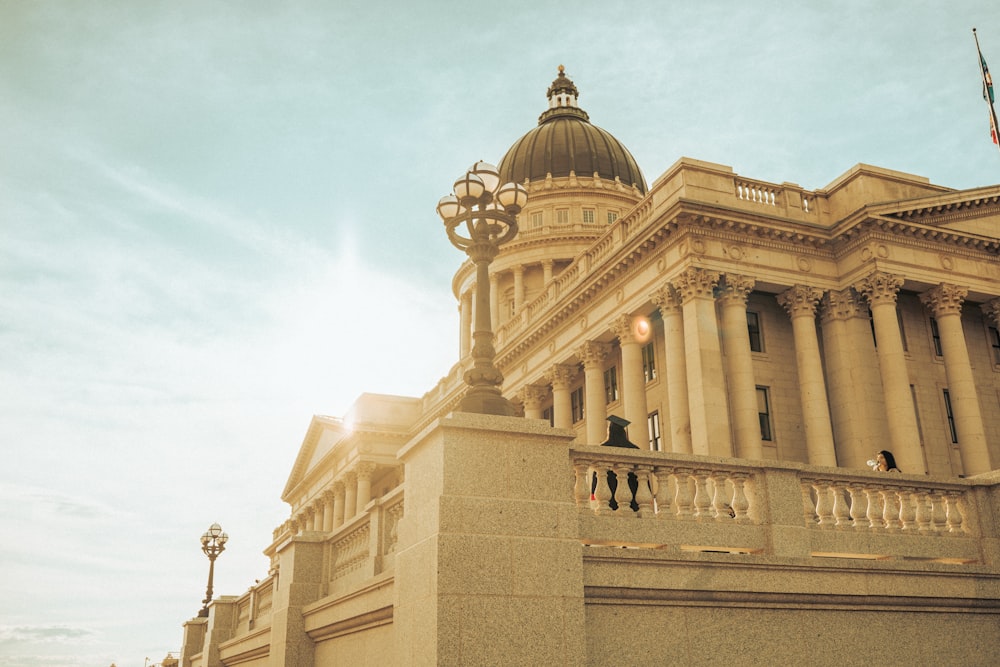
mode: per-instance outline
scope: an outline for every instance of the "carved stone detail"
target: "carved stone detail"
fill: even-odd
[[[817,305],[824,294],[822,289],[803,285],[797,285],[777,295],[777,301],[788,313],[790,317],[814,317]]]
[[[720,278],[720,272],[691,267],[687,269],[675,278],[673,284],[680,294],[683,303],[695,298],[714,298],[714,289]]]
[[[570,389],[572,383],[578,372],[578,368],[574,365],[564,364],[556,364],[545,373],[545,379],[552,384],[553,389]]]
[[[943,283],[936,287],[920,295],[921,302],[928,307],[936,318],[951,314],[961,314],[961,309],[970,288]]]
[[[905,280],[900,276],[879,271],[876,271],[855,283],[853,287],[860,294],[866,298],[871,305],[876,305],[884,303],[895,305],[898,292]]]
[[[577,355],[583,363],[585,368],[596,367],[600,369],[611,351],[611,345],[607,343],[603,343],[596,341],[586,341],[578,350]]]

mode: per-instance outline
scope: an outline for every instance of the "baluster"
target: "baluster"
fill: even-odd
[[[653,501],[653,497],[650,488],[650,479],[652,466],[642,465],[637,467],[636,475],[638,483],[635,499],[638,507],[637,512],[639,517],[654,516]]]
[[[714,486],[714,491],[712,501],[712,516],[717,520],[725,520],[733,517],[732,513],[731,503],[727,502],[729,500],[727,483],[728,473],[720,471],[716,471],[710,477]]]
[[[915,512],[915,518],[918,531],[922,533],[928,533],[932,528],[932,514],[930,510],[930,490],[916,489],[913,496],[916,505]]]
[[[883,503],[883,521],[887,530],[894,531],[899,529],[900,525],[900,517],[899,519],[900,506],[897,500],[897,495],[896,491],[890,488],[880,490]]]
[[[677,516],[684,519],[692,517],[692,496],[690,486],[690,477],[693,472],[689,469],[679,468],[675,470],[676,488],[676,496]]]
[[[851,520],[843,488],[835,484],[831,484],[831,490],[833,498],[833,509],[834,523],[839,529],[851,525]]]
[[[867,501],[867,505],[866,518],[871,529],[879,529],[885,527],[881,502],[882,498],[878,489],[872,488],[865,488],[864,491]]]
[[[733,484],[734,490],[731,506],[735,514],[735,520],[739,523],[749,522],[749,513],[750,503],[744,488],[749,475],[745,473],[733,473],[730,478]]]
[[[617,485],[614,494],[614,498],[618,511],[631,510],[632,493],[628,483],[628,478],[629,474],[632,470],[631,464],[621,463],[617,463],[613,467],[617,480]]]
[[[914,504],[914,493],[915,489],[912,487],[901,487],[898,493],[900,500],[900,519],[903,530],[912,530],[916,529],[916,512]]]
[[[657,514],[661,518],[665,518],[673,513],[674,508],[671,506],[670,481],[670,469],[666,467],[658,466],[653,470],[657,480],[656,503]]]
[[[830,528],[836,523],[832,512],[831,491],[831,483],[826,480],[816,480],[814,486],[816,493],[816,505],[817,523],[824,528]]]
[[[596,486],[594,490],[595,503],[592,507],[597,515],[608,514],[611,510],[609,504],[612,494],[607,482],[607,471],[610,465],[606,462],[598,462],[594,464],[594,473],[596,481]]]
[[[849,510],[850,518],[855,528],[869,528],[870,524],[867,517],[867,504],[868,500],[860,484],[855,482],[846,486],[850,502],[850,506]]]
[[[930,530],[936,533],[944,532],[946,527],[945,493],[938,491],[928,495],[931,504],[930,522],[931,520]]]
[[[574,463],[573,468],[574,468],[575,482],[573,491],[575,503],[577,507],[582,509],[590,507],[591,486],[590,482],[592,478],[589,465],[585,463]]]
[[[946,493],[947,499],[947,520],[948,532],[952,534],[961,533],[965,533],[964,522],[964,517],[960,509],[960,505],[962,494],[957,491],[949,491]]]
[[[816,505],[813,499],[814,489],[814,480],[804,479],[800,481],[803,501],[803,512],[806,525],[815,525],[817,522],[817,516]]]
[[[712,516],[711,511],[711,500],[707,488],[707,481],[710,475],[710,471],[706,470],[696,470],[692,473],[695,480],[694,516],[699,519],[708,518]]]

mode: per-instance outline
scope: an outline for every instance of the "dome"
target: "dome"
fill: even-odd
[[[590,123],[588,114],[577,105],[578,91],[575,85],[564,73],[564,68],[560,64],[557,77],[547,91],[549,108],[540,115],[538,125],[515,142],[500,161],[499,168],[502,181],[518,182],[544,180],[549,173],[553,178],[568,177],[572,171],[579,177],[590,177],[596,174],[605,179],[613,181],[617,178],[627,187],[635,185],[642,195],[647,191],[645,180],[633,156],[616,138],[606,131]]]

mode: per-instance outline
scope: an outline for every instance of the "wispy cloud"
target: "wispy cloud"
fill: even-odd
[[[84,643],[95,638],[97,634],[92,628],[62,624],[53,624],[51,625],[0,625],[0,643],[12,643],[16,642],[49,644],[54,643],[72,643],[77,644]]]

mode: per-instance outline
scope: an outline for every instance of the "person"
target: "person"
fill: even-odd
[[[628,438],[626,428],[631,422],[616,415],[612,415],[607,418],[608,424],[608,439],[600,446],[605,446],[635,449],[641,449],[636,445],[630,442]],[[607,474],[608,485],[612,493],[612,497],[609,501],[609,507],[613,510],[618,510],[618,504],[614,497],[618,485],[616,472],[608,469]],[[638,511],[638,505],[635,499],[636,492],[638,488],[638,481],[634,473],[629,472],[627,482],[631,493],[630,508],[634,511]],[[592,496],[596,490],[597,482],[596,472],[592,478]]]
[[[873,469],[877,471],[884,471],[901,473],[901,470],[897,466],[893,454],[887,450],[880,450],[875,456]]]

